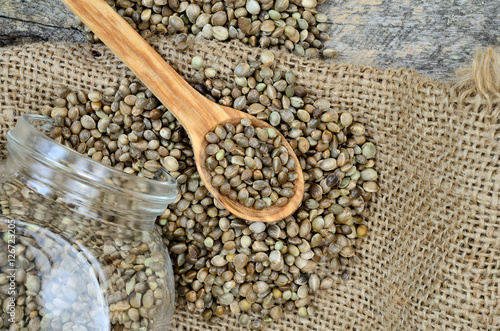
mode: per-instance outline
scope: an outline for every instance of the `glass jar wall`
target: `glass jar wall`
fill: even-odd
[[[35,115],[24,115],[8,136],[8,158],[0,167],[0,227],[3,237],[0,241],[0,329],[13,330],[168,330],[174,307],[174,279],[168,252],[153,223],[177,197],[176,181],[161,169],[154,180],[132,176],[107,167],[54,142],[43,133],[53,127],[51,119]]]

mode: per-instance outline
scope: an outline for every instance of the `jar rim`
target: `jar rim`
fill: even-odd
[[[132,196],[142,200],[146,199],[166,206],[176,200],[178,192],[177,181],[162,167],[155,175],[154,179],[140,177],[126,173],[103,164],[79,153],[66,146],[55,141],[39,130],[50,131],[55,123],[54,119],[45,116],[33,114],[23,114],[19,119],[15,127],[7,133],[8,146],[10,154],[14,151],[25,153],[47,166],[66,172],[70,175],[84,181]]]

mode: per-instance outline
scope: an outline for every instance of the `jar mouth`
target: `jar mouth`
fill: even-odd
[[[101,187],[114,192],[119,192],[134,198],[152,203],[163,209],[159,214],[163,212],[169,204],[175,201],[178,193],[177,182],[167,171],[162,168],[155,173],[155,177],[151,179],[135,176],[107,166],[56,142],[46,135],[55,125],[55,121],[51,118],[45,116],[32,114],[24,114],[19,119],[14,129],[7,133],[9,155],[22,154],[47,167],[69,176],[73,179],[97,187]]]

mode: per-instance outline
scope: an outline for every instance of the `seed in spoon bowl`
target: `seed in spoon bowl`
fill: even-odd
[[[220,125],[206,135],[207,145],[204,150],[208,156],[205,163],[209,169],[213,184],[221,194],[248,207],[252,207],[258,210],[275,205],[279,207],[286,205],[295,192],[294,188],[298,175],[295,170],[295,161],[289,154],[287,148],[283,146],[281,137],[274,128],[264,128],[254,126],[249,118],[243,118],[236,125],[230,124]]]

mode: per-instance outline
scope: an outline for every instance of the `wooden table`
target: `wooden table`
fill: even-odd
[[[468,62],[477,47],[500,44],[500,0],[494,0],[338,0],[328,0],[319,7],[329,18],[330,32],[331,38],[327,45],[340,51],[336,60],[376,66],[381,68],[394,67],[411,67],[436,79],[445,79],[453,76],[453,71]],[[61,41],[84,42],[84,35],[75,22],[74,17],[59,0],[36,0],[32,1],[14,0],[0,0],[0,46],[16,43],[48,40]]]

